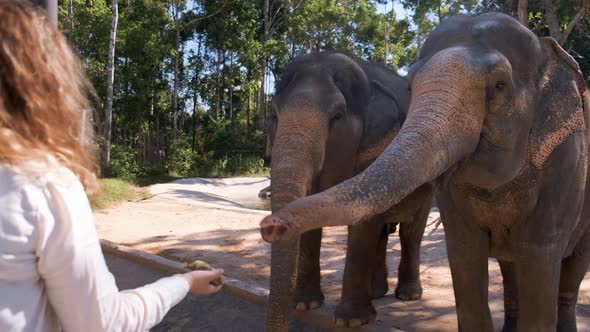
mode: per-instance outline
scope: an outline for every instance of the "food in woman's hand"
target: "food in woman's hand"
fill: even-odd
[[[214,270],[214,267],[203,261],[199,260],[195,260],[195,261],[185,263],[184,266],[189,269],[194,270]],[[215,286],[219,286],[223,284],[223,282],[221,278],[217,278],[209,283]]]

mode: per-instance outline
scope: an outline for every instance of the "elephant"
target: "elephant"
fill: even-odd
[[[475,16],[459,15],[448,18],[435,28],[425,42],[418,58],[408,74],[412,95],[407,117],[396,137],[381,155],[364,171],[352,178],[318,194],[298,199],[261,221],[262,238],[272,243],[287,241],[302,232],[324,226],[365,224],[366,220],[398,202],[422,184],[434,181],[436,199],[442,218],[460,331],[492,331],[493,327],[488,301],[488,256],[499,262],[503,278],[505,303],[504,331],[573,331],[577,329],[575,311],[579,288],[590,261],[590,195],[585,195],[590,179],[588,175],[588,97],[582,75],[575,60],[551,37],[539,37],[508,15],[491,12]]]
[[[407,111],[410,95],[407,81],[383,65],[363,61],[345,53],[332,51],[299,56],[286,67],[277,84],[268,129],[267,154],[271,161],[271,208],[275,213],[294,199],[325,190],[353,176],[366,168],[387,146],[400,128]],[[394,223],[399,223],[402,251],[396,295],[401,300],[415,300],[421,297],[422,291],[419,275],[419,248],[433,197],[432,185],[426,184],[419,188],[403,202],[372,218],[372,224],[349,227],[348,243],[341,301],[335,311],[336,324],[340,326],[359,326],[369,321],[376,313],[371,300],[385,295],[388,291],[385,256],[388,234],[395,229]],[[320,250],[322,230],[316,229],[305,233],[290,242],[271,245],[271,281],[267,330],[272,331],[287,330],[287,318],[294,303],[296,310],[314,309],[322,305],[324,298],[320,285]]]

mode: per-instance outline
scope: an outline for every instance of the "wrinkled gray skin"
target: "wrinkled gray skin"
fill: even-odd
[[[261,233],[266,241],[275,242],[321,225],[330,226],[334,220],[356,225],[396,203],[422,184],[436,179],[438,189],[437,198],[445,230],[449,261],[452,274],[460,331],[493,331],[488,302],[488,257],[494,257],[500,262],[505,290],[505,331],[576,331],[575,307],[580,285],[590,262],[590,195],[585,195],[588,185],[588,110],[583,107],[584,83],[577,64],[553,39],[537,37],[514,19],[502,14],[488,13],[476,17],[455,16],[446,20],[430,35],[409,75],[412,89],[412,99],[406,121],[394,141],[367,170],[353,178],[320,194],[297,200],[261,222]]]
[[[383,66],[354,59],[342,53],[324,53],[302,56],[293,61],[283,73],[273,99],[267,151],[272,157],[271,170],[272,209],[274,213],[297,198],[325,190],[361,172],[386,148],[400,128],[407,111],[410,95],[407,81]],[[376,314],[370,300],[385,295],[388,290],[385,254],[388,234],[396,229],[392,222],[399,223],[402,252],[396,296],[401,299],[412,300],[420,298],[422,292],[419,276],[419,248],[432,199],[432,185],[425,185],[395,207],[373,218],[373,223],[349,227],[348,247],[341,302],[334,313],[338,326],[361,326]],[[303,233],[298,244],[297,239],[272,245],[270,302],[267,329],[271,331],[287,330],[287,315],[295,304],[297,310],[315,309],[323,303],[324,297],[320,285],[320,270],[319,259],[322,229]],[[294,280],[296,284],[294,294],[292,290]]]

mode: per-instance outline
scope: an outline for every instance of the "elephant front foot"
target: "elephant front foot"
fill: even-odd
[[[348,327],[352,328],[361,326],[367,324],[372,321],[376,318],[376,311],[370,301],[363,304],[355,304],[348,302],[341,302],[336,308],[334,315],[334,319],[336,327]]]
[[[324,300],[324,295],[321,289],[297,289],[295,293],[295,309],[298,311],[302,311],[311,310],[319,308],[323,304]]]
[[[398,284],[395,293],[396,298],[403,301],[412,301],[421,299],[422,293],[422,289],[421,284],[418,280],[418,282],[402,282]]]

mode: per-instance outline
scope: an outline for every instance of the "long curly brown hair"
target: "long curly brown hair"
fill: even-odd
[[[8,0],[0,0],[0,163],[16,165],[49,157],[53,158],[76,174],[84,186],[87,193],[91,194],[97,189],[96,172],[96,151],[89,117],[91,105],[88,98],[92,95],[92,89],[81,68],[80,62],[65,40],[64,36],[47,21],[44,14],[24,1]]]

